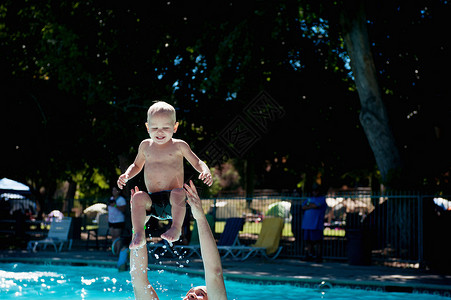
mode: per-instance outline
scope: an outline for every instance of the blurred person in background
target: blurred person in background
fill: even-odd
[[[307,198],[302,205],[302,209],[304,212],[302,220],[303,239],[306,246],[306,260],[311,261],[322,262],[322,246],[324,235],[323,236],[324,226],[324,219],[326,210],[328,206],[326,202],[326,198],[320,185],[314,184],[312,191],[312,196]]]
[[[122,196],[118,188],[113,186],[112,191],[112,195],[108,202],[108,212],[109,232],[112,237],[113,242],[116,240],[121,238],[122,232],[124,230],[125,226],[126,199]],[[120,240],[113,244],[116,249],[118,250],[113,253],[117,253],[121,248],[121,244]]]

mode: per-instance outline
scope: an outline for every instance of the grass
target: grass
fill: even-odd
[[[259,234],[261,229],[261,223],[254,223],[246,222],[243,227],[241,233],[246,234]],[[343,237],[345,236],[345,229],[336,229],[324,228],[324,236]],[[291,223],[285,223],[282,233],[282,236],[287,237],[293,237],[293,234],[291,230]],[[220,234],[223,232],[225,225],[226,221],[217,221],[215,224],[215,233]]]
[[[217,207],[216,215],[220,218],[225,219],[232,217],[240,217],[245,215],[249,216],[250,215],[263,214],[268,211],[269,207],[274,203],[280,201],[280,199],[274,198],[267,198],[264,197],[253,200],[249,209],[246,199],[229,199],[223,198],[219,199],[215,202],[212,199],[206,199],[202,201],[202,204],[205,212],[210,212],[214,204],[216,203]],[[245,222],[243,230],[239,233],[244,234],[259,234],[261,229],[261,223]],[[338,229],[324,228],[324,236],[331,237],[345,237],[345,229]],[[290,238],[294,236],[291,229],[291,222],[286,222],[281,236]],[[215,233],[218,235],[222,233],[225,225],[225,221],[216,221],[215,228]]]

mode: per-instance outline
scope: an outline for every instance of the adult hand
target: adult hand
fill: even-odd
[[[132,187],[131,192],[131,197],[133,197],[135,193],[139,192],[139,190],[138,186],[135,186],[134,190]]]
[[[193,216],[196,219],[203,217],[205,217],[202,207],[200,198],[199,198],[197,190],[192,181],[191,179],[190,181],[190,185],[184,183],[184,187],[187,195],[188,200],[187,201],[191,208]]]

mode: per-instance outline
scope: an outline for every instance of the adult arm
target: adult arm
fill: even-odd
[[[307,199],[309,200],[304,201],[302,208],[303,210],[314,209],[323,209],[327,208],[327,204],[326,199],[324,196],[317,196],[313,197]]]
[[[311,202],[307,204],[306,204],[303,206],[302,207],[303,210],[314,209],[316,209],[320,207],[316,204]]]
[[[191,180],[189,185],[185,184],[185,189],[187,193],[188,203],[191,207],[193,215],[197,222],[200,242],[202,257],[204,268],[206,285],[208,297],[209,299],[222,300],[227,300],[222,267],[220,258],[216,243],[202,208],[201,202],[196,189],[196,188]]]

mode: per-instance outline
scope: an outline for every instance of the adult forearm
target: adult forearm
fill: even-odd
[[[209,225],[205,217],[197,221],[202,256],[204,264],[204,268],[206,272],[208,271],[213,272],[213,274],[217,274],[218,272],[222,273],[221,261],[220,258],[214,237],[212,233]]]
[[[204,216],[202,219],[198,220],[199,235],[201,247],[202,258],[204,266],[206,286],[209,297],[209,299],[221,300],[225,300],[227,299],[221,262],[217,247],[212,233],[207,221]]]
[[[197,222],[203,262],[205,274],[206,285],[209,299],[222,300],[226,300],[227,298],[224,282],[222,267],[220,258],[214,237],[203,211],[201,201],[198,195],[197,190],[192,181],[190,179],[190,184],[184,184],[188,197],[188,202],[192,209],[193,216]]]

